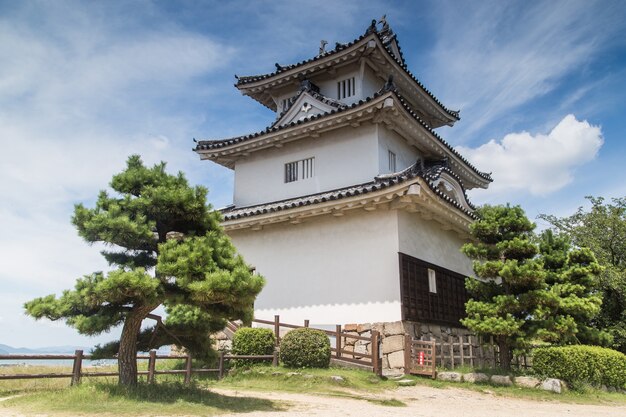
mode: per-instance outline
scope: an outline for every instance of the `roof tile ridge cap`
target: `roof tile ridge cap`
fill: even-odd
[[[321,55],[319,55],[297,62],[297,63],[284,66],[280,65],[280,69],[272,72],[263,74],[246,76],[238,76],[238,80],[234,87],[236,87],[260,80],[269,78],[289,70],[297,68],[301,66],[333,55],[352,46],[361,41],[372,33],[367,33],[362,35],[350,42],[343,44],[342,43],[340,48],[336,48]]]
[[[433,129],[424,122],[410,107],[406,102],[404,98],[400,93],[396,87],[395,89],[391,90],[398,98],[405,109],[417,120],[436,138],[457,156],[471,168],[476,173],[480,176],[492,182],[493,180],[490,173],[483,172],[479,170],[455,149]]]
[[[258,207],[274,205],[282,205],[301,200],[305,200],[322,196],[326,194],[330,194],[349,191],[362,188],[373,185],[377,185],[375,181],[370,181],[368,182],[362,183],[334,189],[320,192],[303,196],[294,197],[286,199],[273,201],[264,203],[260,203],[252,205],[239,207],[233,205],[233,207],[227,206],[230,211],[246,210],[250,210]]]
[[[330,111],[328,111],[311,116],[305,120],[301,120],[296,122],[291,122],[287,124],[280,125],[276,125],[276,121],[271,125],[262,130],[244,135],[224,139],[212,140],[202,140],[198,141],[198,144],[209,145],[219,145],[230,142],[236,143],[238,141],[245,140],[264,135],[281,130],[285,128],[292,127],[328,116],[330,116],[345,111],[353,109],[361,105],[364,105],[381,96],[381,94],[376,93],[350,105],[345,105],[341,107],[338,107]]]
[[[409,69],[404,58],[400,59],[391,51],[389,46],[385,43],[380,34],[376,31],[376,35],[384,49],[394,61],[400,65],[400,66],[410,78],[414,80],[427,94],[430,97],[447,113],[451,116],[460,121],[459,111],[453,111],[449,109],[429,90],[425,86]],[[399,43],[396,36],[396,41],[398,45],[400,51]]]

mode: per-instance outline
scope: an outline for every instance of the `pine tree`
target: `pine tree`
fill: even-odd
[[[572,248],[569,239],[564,235],[555,236],[551,230],[546,230],[540,235],[539,244],[540,255],[546,272],[547,296],[535,319],[537,323],[537,337],[544,341],[560,344],[582,343],[589,344],[606,344],[609,338],[608,334],[597,329],[593,325],[593,319],[599,313],[602,299],[596,290],[598,276],[602,270],[593,253],[587,248]]]
[[[603,269],[597,284],[597,289],[602,295],[602,304],[600,312],[597,317],[593,319],[594,326],[608,333],[612,339],[609,346],[626,354],[626,197],[612,199],[611,203],[600,197],[586,197],[592,206],[588,209],[581,207],[571,216],[560,218],[550,215],[539,215],[540,218],[550,223],[555,230],[568,236],[576,247],[587,247],[594,253]]]
[[[510,369],[513,349],[524,349],[536,331],[536,327],[530,318],[535,317],[537,308],[544,302],[546,296],[545,273],[542,266],[542,261],[536,257],[537,248],[531,239],[535,225],[529,221],[519,206],[512,207],[508,206],[483,206],[477,210],[478,220],[472,224],[471,229],[475,242],[464,245],[462,251],[473,260],[473,267],[477,278],[468,278],[465,283],[471,298],[466,304],[467,317],[461,321],[463,325],[480,335],[494,338],[499,347],[500,366],[504,369]]]
[[[133,385],[137,383],[136,355],[139,348],[152,348],[173,343],[181,344],[195,354],[206,355],[210,351],[209,332],[223,328],[226,319],[241,319],[248,322],[252,317],[254,300],[264,285],[263,278],[251,272],[220,227],[220,215],[206,203],[207,189],[199,186],[190,187],[183,174],[171,175],[165,172],[165,162],[151,168],[145,167],[138,155],[128,158],[126,169],[113,177],[110,185],[115,195],[101,191],[94,208],[87,208],[81,204],[76,205],[72,221],[81,236],[89,243],[102,242],[108,247],[102,254],[115,269],[107,273],[97,272],[78,279],[73,290],[67,290],[59,297],[50,295],[25,303],[26,312],[37,319],[64,320],[82,334],[95,335],[108,331],[117,325],[123,325],[120,340],[104,347],[118,354],[120,384]],[[154,328],[140,332],[143,321],[161,304],[166,308],[167,318],[156,334]]]

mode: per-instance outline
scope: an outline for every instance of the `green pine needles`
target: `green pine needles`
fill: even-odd
[[[466,285],[471,298],[466,305],[467,316],[461,323],[478,334],[494,338],[499,347],[501,368],[510,369],[513,350],[523,351],[533,343],[540,341],[562,344],[578,342],[577,335],[582,334],[586,340],[600,338],[599,333],[590,326],[591,319],[600,311],[601,298],[593,292],[595,280],[601,269],[589,249],[572,249],[565,238],[553,236],[551,232],[545,232],[539,238],[533,234],[534,226],[519,206],[487,206],[477,209],[479,220],[472,224],[471,231],[475,241],[463,246],[462,251],[474,261],[474,270],[477,278],[467,278]]]
[[[59,297],[51,295],[25,303],[26,312],[37,319],[64,320],[82,334],[94,335],[106,332],[118,325],[124,325],[120,340],[99,348],[98,354],[118,354],[121,384],[134,385],[137,381],[136,356],[138,349],[145,350],[169,344],[180,344],[199,357],[210,357],[209,333],[223,328],[227,319],[252,320],[254,300],[263,287],[265,279],[252,273],[221,228],[219,215],[206,201],[207,189],[200,186],[190,187],[183,174],[173,175],[166,173],[164,162],[151,168],[145,167],[138,155],[128,157],[126,169],[113,177],[110,184],[114,195],[101,191],[93,209],[77,203],[72,221],[81,236],[89,243],[102,242],[108,247],[102,254],[114,269],[107,273],[97,272],[78,279],[73,290],[67,290]],[[166,308],[167,318],[157,329],[151,328],[141,331],[142,324],[152,311],[162,305]]]

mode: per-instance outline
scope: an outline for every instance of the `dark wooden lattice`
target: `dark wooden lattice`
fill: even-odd
[[[407,255],[400,253],[400,280],[401,286],[402,320],[439,323],[457,327],[461,326],[459,320],[465,316],[465,303],[468,297],[465,287],[465,276],[441,267]],[[434,270],[436,274],[436,294],[429,291],[428,268]]]

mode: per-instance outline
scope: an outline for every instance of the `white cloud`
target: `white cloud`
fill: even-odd
[[[533,134],[526,132],[508,134],[500,140],[492,140],[476,148],[458,146],[457,150],[484,171],[492,171],[494,180],[487,191],[476,191],[475,196],[480,200],[495,196],[510,196],[520,192],[525,192],[535,195],[544,195],[557,191],[573,181],[573,172],[579,166],[594,159],[603,143],[603,137],[600,127],[591,125],[586,121],[578,121],[574,115],[567,115],[547,134]]]

